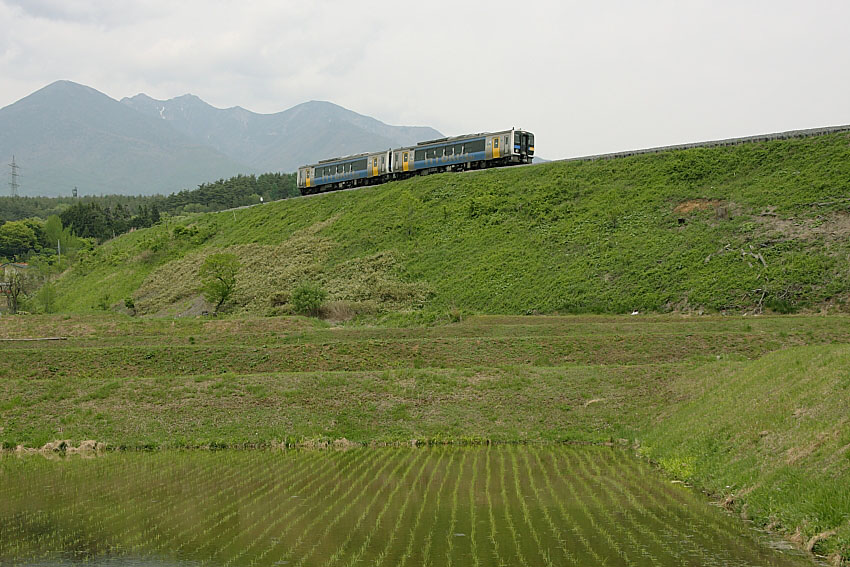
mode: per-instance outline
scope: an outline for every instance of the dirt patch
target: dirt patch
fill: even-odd
[[[783,238],[808,240],[818,238],[822,238],[828,241],[846,240],[850,235],[850,213],[840,212],[827,213],[813,218],[780,218],[769,210],[760,216],[754,218],[766,231],[778,233]]]
[[[198,296],[188,303],[183,310],[176,314],[177,317],[195,317],[208,314],[213,312],[215,308],[214,304],[207,301],[202,297]]]
[[[47,443],[40,448],[28,447],[20,444],[11,451],[18,454],[41,454],[45,455],[58,454],[94,454],[101,453],[106,450],[106,444],[92,440],[85,440],[80,442],[76,447],[71,440],[58,440]],[[3,448],[0,448],[1,453]]]
[[[723,206],[723,201],[719,200],[703,199],[691,199],[680,203],[673,209],[674,213],[681,214],[687,214],[695,211],[712,210],[717,210]]]

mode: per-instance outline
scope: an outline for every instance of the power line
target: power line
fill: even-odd
[[[18,190],[20,186],[18,182],[20,175],[17,171],[21,168],[16,164],[14,154],[12,157],[12,161],[9,165],[11,169],[11,180],[10,184],[11,190],[11,196],[15,197],[18,196]]]

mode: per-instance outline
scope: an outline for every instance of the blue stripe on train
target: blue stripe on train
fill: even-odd
[[[336,176],[332,175],[320,177],[314,177],[312,183],[315,185],[320,185],[358,179],[367,178],[367,171],[362,171],[355,174],[348,174]]]
[[[414,170],[423,169],[432,167],[436,167],[459,164],[474,161],[481,161],[486,159],[486,154],[485,150],[480,152],[475,152],[447,159],[442,159],[432,158],[414,161]]]

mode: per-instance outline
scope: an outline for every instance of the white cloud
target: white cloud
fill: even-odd
[[[538,133],[539,154],[550,158],[828,124],[850,123],[850,73],[850,36],[845,30],[850,4],[821,0],[802,4],[790,1],[650,2],[455,2],[432,0],[426,4],[329,1],[320,2],[136,1],[0,0],[0,105],[6,105],[57,79],[71,79],[119,98],[142,92],[161,99],[191,92],[217,107],[241,106],[259,112],[276,112],[310,99],[329,100],[393,124],[430,125],[451,134],[521,125]]]

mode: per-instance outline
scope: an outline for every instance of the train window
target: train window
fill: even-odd
[[[409,153],[405,152],[403,154],[403,162],[406,163],[408,162],[408,154]]]
[[[493,139],[493,147],[496,149],[498,149],[499,145],[499,138],[497,137]]]
[[[484,151],[485,147],[485,141],[483,138],[476,140],[471,140],[465,143],[465,148],[466,152],[471,153],[480,152]]]
[[[445,148],[446,155],[449,156],[453,156],[454,154],[454,146],[449,146]]]

